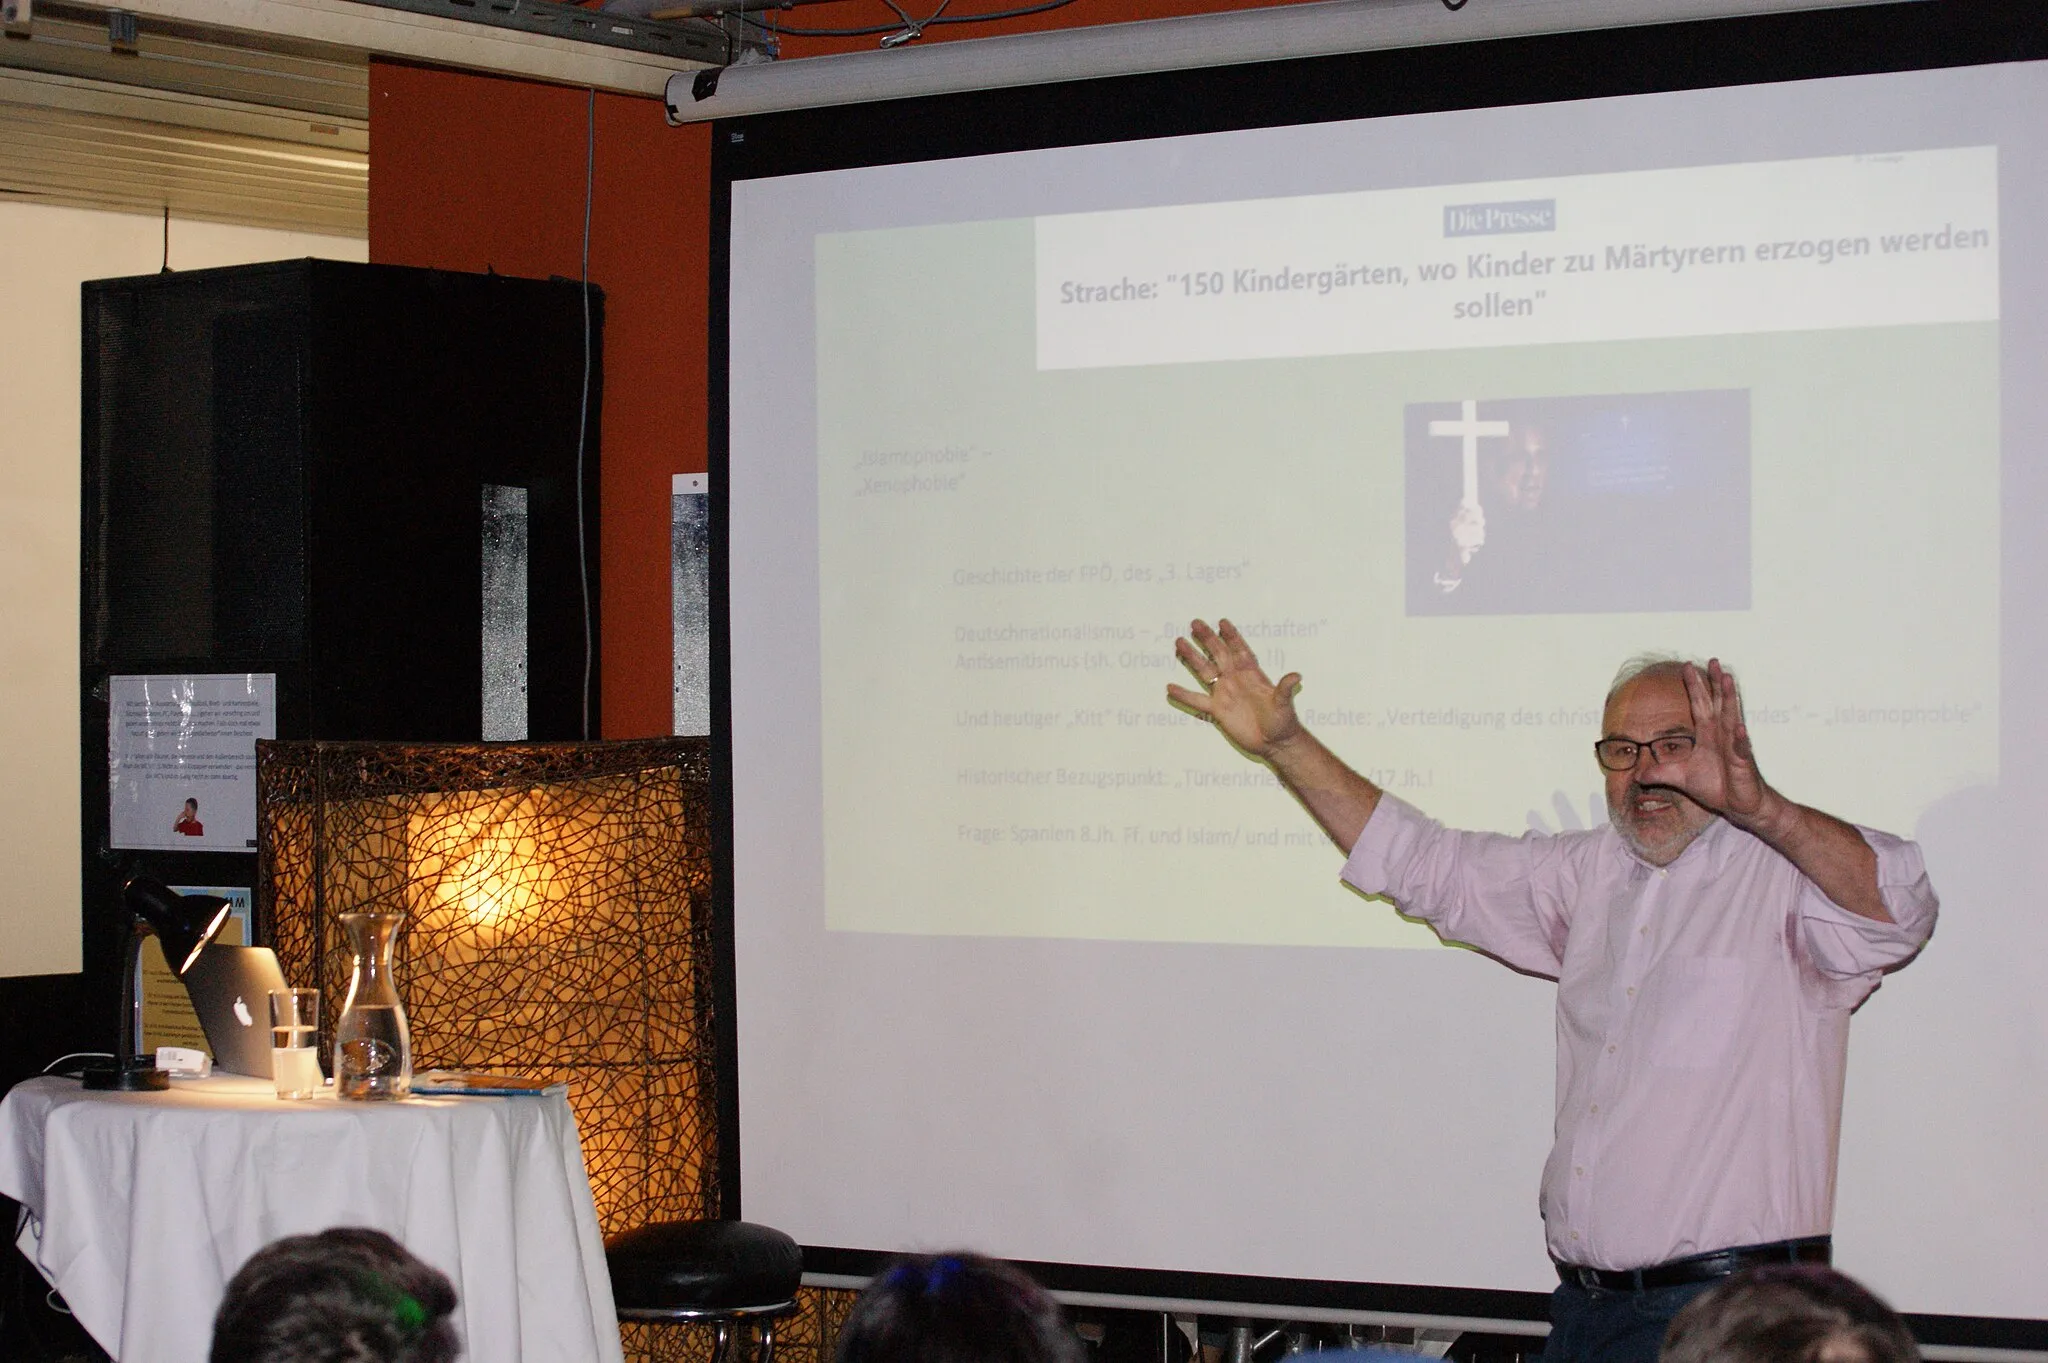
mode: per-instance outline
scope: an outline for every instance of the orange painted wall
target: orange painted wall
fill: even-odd
[[[673,728],[669,558],[671,475],[706,469],[709,136],[707,127],[669,128],[658,101],[598,95],[590,273],[605,293],[600,542],[602,735],[615,738],[665,734]],[[579,276],[584,196],[586,93],[581,90],[379,62],[371,69],[370,259],[377,262],[536,277]]]
[[[658,101],[600,94],[590,275],[605,291],[601,570],[601,732],[612,739],[668,733],[672,724],[672,636],[669,564],[670,476],[707,469],[709,126],[669,128]],[[371,67],[369,241],[371,261],[536,277],[579,275],[586,96],[582,90],[376,61]],[[1077,0],[1059,10],[995,24],[944,26],[928,30],[927,42],[1263,6],[1273,0]],[[780,21],[796,27],[854,27],[890,20],[882,0],[836,0],[781,12]],[[872,49],[877,39],[791,39],[783,44],[784,58]],[[961,11],[1011,8],[1007,0],[964,0]],[[905,0],[912,14],[929,13],[938,0]]]

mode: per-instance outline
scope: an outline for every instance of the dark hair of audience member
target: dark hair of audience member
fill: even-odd
[[[229,1283],[216,1319],[208,1363],[451,1363],[461,1351],[450,1317],[457,1300],[448,1277],[414,1257],[389,1235],[366,1228],[334,1228],[315,1235],[287,1237],[271,1243],[248,1260]]]
[[[1674,1318],[1665,1337],[1659,1363],[1920,1363],[1919,1348],[1901,1318],[1876,1296],[1845,1275],[1820,1265],[1766,1265],[1734,1276],[1688,1303]]]
[[[880,1272],[852,1310],[838,1338],[834,1363],[1081,1363],[1085,1351],[1056,1300],[1020,1269],[967,1251],[899,1259]]]

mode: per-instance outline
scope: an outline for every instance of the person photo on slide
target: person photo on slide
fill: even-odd
[[[1646,654],[1626,662],[1609,690],[1596,751],[1611,823],[1595,830],[1518,837],[1447,829],[1359,774],[1308,732],[1294,706],[1300,674],[1270,679],[1237,629],[1196,620],[1174,648],[1200,688],[1168,685],[1169,700],[1213,725],[1243,754],[1268,766],[1347,856],[1343,881],[1428,922],[1441,936],[1558,983],[1555,1136],[1539,1198],[1548,1250],[1558,1272],[1546,1358],[1573,1363],[1651,1363],[1670,1318],[1713,1282],[1762,1263],[1828,1261],[1849,1017],[1887,972],[1908,963],[1931,934],[1938,905],[1916,845],[1792,802],[1762,777],[1733,674],[1719,664]]]
[[[1540,537],[1549,469],[1547,442],[1540,428],[1526,425],[1511,435],[1506,449],[1490,446],[1479,451],[1480,499],[1469,505],[1461,501],[1449,508],[1440,556],[1441,566],[1431,578],[1438,591],[1446,595],[1496,572],[1528,575],[1531,561],[1547,547]],[[1495,566],[1504,558],[1509,566],[1503,570]],[[1494,509],[1491,521],[1485,511],[1490,505]]]

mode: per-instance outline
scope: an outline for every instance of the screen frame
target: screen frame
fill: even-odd
[[[734,945],[730,594],[730,283],[732,186],[743,180],[994,154],[1315,123],[2048,59],[2048,19],[1985,0],[1898,3],[1480,41],[942,95],[723,119],[712,123],[709,380],[712,746],[714,799],[722,817],[714,834],[713,972],[719,1131],[719,1204],[725,1216],[741,1215],[736,963]],[[1548,1319],[1547,1294],[1457,1287],[1285,1279],[1067,1263],[1024,1265],[1054,1291],[1161,1303],[1222,1302],[1360,1315],[1537,1323]],[[1912,1314],[1907,1317],[1921,1343],[1950,1348],[2048,1350],[2048,1319]],[[859,1246],[803,1246],[806,1274],[847,1282],[866,1278],[891,1255]]]

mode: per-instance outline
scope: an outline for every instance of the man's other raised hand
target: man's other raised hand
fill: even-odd
[[[1640,777],[1644,783],[1672,785],[1704,807],[1753,832],[1770,811],[1769,804],[1775,794],[1763,780],[1757,766],[1735,676],[1714,658],[1705,671],[1688,662],[1680,673],[1687,693],[1696,743],[1692,752],[1678,763],[1653,762]]]
[[[1836,817],[1786,799],[1765,782],[1758,769],[1735,677],[1714,658],[1704,672],[1689,663],[1682,670],[1695,736],[1693,753],[1676,763],[1653,763],[1639,774],[1641,783],[1669,785],[1756,836],[1788,858],[1836,904],[1850,912],[1882,922],[1893,921],[1877,878],[1877,855],[1859,831]]]
[[[1248,644],[1229,620],[1220,620],[1215,630],[1195,619],[1188,636],[1176,640],[1175,653],[1200,685],[1200,690],[1169,683],[1166,694],[1173,704],[1212,722],[1240,751],[1269,765],[1277,777],[1307,808],[1339,848],[1349,852],[1380,799],[1379,788],[1343,763],[1302,726],[1292,701],[1302,682],[1298,673],[1288,673],[1276,684],[1268,678]]]
[[[1270,760],[1278,748],[1304,733],[1292,701],[1302,682],[1299,673],[1289,673],[1276,684],[1268,678],[1249,645],[1230,621],[1222,618],[1214,629],[1199,618],[1191,623],[1190,636],[1176,639],[1175,654],[1201,686],[1199,690],[1169,683],[1167,690],[1169,701],[1214,723],[1232,743],[1253,757]]]

